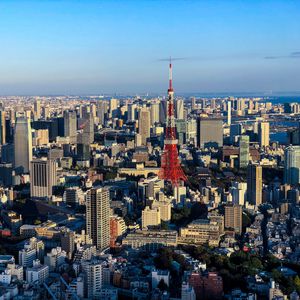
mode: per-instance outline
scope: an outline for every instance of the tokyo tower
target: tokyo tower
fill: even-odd
[[[181,167],[178,155],[178,148],[177,150],[178,141],[176,137],[176,130],[174,112],[174,92],[172,84],[172,64],[170,59],[169,70],[169,86],[168,90],[167,111],[167,115],[166,130],[164,144],[164,149],[161,162],[161,168],[159,174],[159,178],[166,180],[171,182],[173,187],[178,185],[180,180],[187,181],[187,179]]]

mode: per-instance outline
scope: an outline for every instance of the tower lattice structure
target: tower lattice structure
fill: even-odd
[[[177,150],[178,141],[176,135],[176,129],[174,113],[174,92],[172,84],[172,64],[170,60],[169,69],[169,86],[168,90],[167,111],[167,115],[166,130],[164,144],[164,150],[162,155],[161,164],[161,168],[159,174],[160,178],[171,182],[173,186],[178,186],[180,180],[187,181],[187,179],[181,167],[180,162],[178,155],[178,148]]]

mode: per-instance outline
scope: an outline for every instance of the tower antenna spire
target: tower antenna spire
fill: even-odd
[[[178,186],[181,180],[186,181],[188,180],[184,173],[180,163],[177,146],[178,142],[176,135],[176,129],[174,113],[174,95],[172,83],[172,62],[170,57],[169,70],[169,86],[168,91],[167,110],[167,114],[166,129],[164,143],[164,150],[162,155],[161,164],[161,168],[159,174],[160,178],[171,182],[172,186],[174,187]]]
[[[169,87],[168,91],[173,91],[172,80],[172,59],[170,56],[169,67]]]

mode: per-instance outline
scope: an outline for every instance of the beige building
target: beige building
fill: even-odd
[[[149,226],[159,226],[161,223],[161,215],[160,208],[158,207],[152,209],[148,206],[146,206],[144,210],[142,212],[142,228],[146,228]]]
[[[210,246],[215,246],[215,247],[219,245],[220,237],[220,231],[218,222],[213,222],[209,220],[203,219],[198,219],[189,224],[188,226],[180,229],[180,236],[179,243],[196,245],[207,244]]]
[[[270,131],[269,126],[269,122],[260,122],[258,128],[258,135],[260,146],[263,147],[269,146],[269,135]]]
[[[171,220],[171,203],[166,201],[154,201],[152,204],[152,209],[159,208],[160,212],[161,220],[167,222]]]
[[[225,206],[225,227],[234,229],[235,232],[240,234],[242,231],[242,206],[240,205],[233,205],[229,204]]]
[[[48,129],[39,129],[34,131],[33,139],[32,144],[33,142],[33,146],[37,146],[46,145],[49,143],[49,133]]]
[[[139,114],[138,123],[139,129],[139,133],[141,136],[141,144],[145,146],[146,144],[147,146],[147,140],[150,136],[150,112],[148,108],[144,107],[140,109]]]

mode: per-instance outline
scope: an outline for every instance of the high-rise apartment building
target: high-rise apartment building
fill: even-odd
[[[245,168],[248,166],[249,160],[249,136],[245,135],[243,135],[239,137],[239,167],[241,168]]]
[[[242,232],[242,206],[240,205],[227,204],[226,206],[225,204],[225,227],[229,229],[229,228],[234,229],[235,232],[239,234]]]
[[[300,182],[300,146],[290,146],[285,149],[284,162],[284,183],[291,184],[299,184]]]
[[[216,118],[207,118],[201,117],[197,119],[197,145],[200,149],[201,148],[209,146],[214,146],[219,147],[223,146],[223,123],[222,119]]]
[[[110,219],[109,190],[102,188],[92,188],[87,192],[86,199],[86,222],[87,232],[89,236],[93,241],[93,243],[98,249],[102,250],[109,247],[110,241]]]
[[[142,141],[142,145],[147,145],[147,140],[150,136],[150,113],[148,108],[144,107],[140,109],[139,113],[139,117],[138,121],[139,125],[139,133],[141,136]]]
[[[77,127],[77,116],[75,111],[65,111],[64,114],[64,135],[65,137],[69,137],[70,143],[76,143],[77,141],[76,135]]]
[[[229,100],[228,99],[227,106],[227,125],[229,125],[230,127],[231,123],[231,118],[232,102]]]
[[[27,173],[29,172],[30,161],[32,160],[32,138],[31,127],[29,119],[22,117],[18,117],[16,122],[14,136],[14,165],[18,172],[22,172]]]
[[[45,198],[49,199],[52,195],[53,187],[57,184],[56,169],[56,162],[53,160],[48,160],[36,159],[31,161],[30,174],[31,181],[30,182],[30,193],[32,198]]]
[[[256,206],[258,206],[263,203],[262,202],[262,168],[260,165],[254,164],[249,164],[247,170],[247,201]]]
[[[260,146],[263,147],[269,146],[269,122],[260,122],[258,126],[258,135]]]

